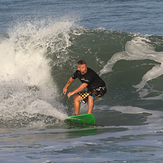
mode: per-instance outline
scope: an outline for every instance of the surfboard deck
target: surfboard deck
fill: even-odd
[[[74,123],[83,124],[88,124],[95,125],[96,124],[96,120],[94,116],[92,115],[94,114],[83,114],[79,115],[71,116],[70,117],[64,120],[64,122]]]

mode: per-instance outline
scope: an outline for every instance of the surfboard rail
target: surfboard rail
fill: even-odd
[[[96,120],[93,114],[81,114],[79,115],[71,116],[65,119],[64,122],[77,123],[84,124],[88,124],[95,125],[96,124]]]

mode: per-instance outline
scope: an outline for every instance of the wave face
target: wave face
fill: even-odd
[[[129,105],[143,107],[152,109],[161,108],[162,94],[162,76],[163,72],[162,65],[163,54],[162,49],[162,36],[146,36],[138,34],[125,33],[118,31],[108,31],[104,29],[85,29],[81,28],[72,31],[70,37],[72,44],[68,49],[70,51],[69,53],[73,60],[77,60],[82,59],[86,60],[88,67],[92,68],[103,78],[107,85],[108,91],[104,97],[102,101],[96,103],[104,104],[109,106],[118,105]],[[68,64],[74,68],[74,63],[68,61]]]
[[[62,94],[62,90],[70,76],[76,69],[76,62],[82,58],[87,62],[87,66],[95,70],[103,79],[106,83],[108,91],[106,95],[100,100],[95,103],[96,105],[117,106],[117,105],[124,106],[130,105],[147,109],[157,110],[161,109],[163,94],[162,74],[163,74],[163,40],[162,36],[158,36],[152,35],[148,36],[132,33],[126,33],[118,31],[109,31],[102,28],[98,29],[90,29],[75,25],[74,21],[43,21],[36,21],[19,23],[11,30],[6,34],[0,34],[0,62],[1,64],[0,75],[1,73],[0,84],[1,91],[0,96],[0,120],[1,126],[14,126],[18,127],[26,125],[30,125],[36,123],[53,123],[64,119],[69,114],[73,114],[73,98],[69,99]],[[80,83],[77,79],[69,88],[70,91],[76,88]]]

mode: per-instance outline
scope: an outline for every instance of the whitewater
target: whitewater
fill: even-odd
[[[163,113],[162,109],[163,99],[163,89],[162,85],[163,75],[163,58],[162,1],[117,1],[113,0],[101,1],[43,1],[10,1],[0,1],[0,11],[2,16],[0,20],[0,103],[0,162],[25,162],[43,163],[60,162],[106,162],[149,163],[162,162],[163,152]],[[96,119],[96,126],[70,126],[64,123],[64,119],[74,114],[73,99],[63,95],[62,90],[69,78],[76,69],[76,62],[81,59],[84,59],[89,67],[96,71],[105,82],[108,91],[105,96],[96,101],[93,113]],[[71,91],[80,85],[80,81],[75,80],[68,90]],[[81,115],[87,113],[87,104],[82,104],[80,111]]]

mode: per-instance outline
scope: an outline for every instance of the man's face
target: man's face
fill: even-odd
[[[78,69],[81,73],[83,75],[87,73],[87,68],[86,64],[81,64],[83,65],[78,65]]]

